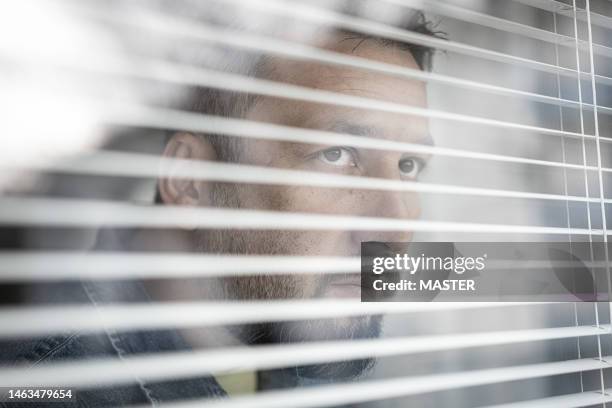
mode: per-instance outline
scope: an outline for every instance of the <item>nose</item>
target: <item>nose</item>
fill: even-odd
[[[367,215],[377,217],[392,218],[402,220],[419,218],[421,214],[420,199],[418,193],[411,191],[368,190],[363,192],[367,202],[365,205]],[[398,167],[399,160],[393,155],[390,157],[385,156],[378,160],[373,160],[367,170],[368,176],[385,180],[402,181]]]
[[[399,220],[416,219],[420,217],[421,213],[420,199],[419,195],[413,192],[382,192],[378,194],[377,207],[372,209],[375,217],[379,217],[397,219]]]
[[[421,213],[421,209],[419,196],[416,193],[372,191],[363,193],[362,204],[364,211],[359,214],[360,216],[369,217],[394,219],[399,221],[419,219]],[[362,242],[371,241],[394,242],[404,242],[412,240],[413,231],[406,229],[407,230],[383,231],[355,231],[350,234],[354,245],[358,245]]]

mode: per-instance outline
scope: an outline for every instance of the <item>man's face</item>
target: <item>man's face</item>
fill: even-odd
[[[217,184],[213,190],[213,205],[274,211],[408,219],[418,218],[420,211],[418,196],[410,192],[396,192],[342,188],[326,188],[302,186],[281,186]],[[261,166],[345,175],[371,177],[389,180],[415,180],[427,158],[410,153],[335,146],[249,140],[244,142],[241,163]],[[262,97],[248,111],[246,119],[290,126],[352,134],[375,138],[414,143],[429,143],[428,122],[423,118],[366,110]],[[227,253],[317,256],[359,256],[361,241],[407,241],[411,239],[410,231],[389,233],[342,230],[304,231],[203,231],[199,237],[202,250]],[[426,91],[423,83],[355,69],[273,59],[267,62],[273,80],[318,89],[412,106],[426,107]],[[351,276],[321,275],[257,276],[223,280],[225,297],[236,299],[274,299],[359,297],[360,277],[356,274]],[[294,341],[377,336],[380,318],[366,318],[351,318],[304,324],[285,324],[272,326],[271,341]],[[335,51],[416,69],[417,65],[410,52],[391,46],[385,46],[373,40],[340,39],[328,47]]]

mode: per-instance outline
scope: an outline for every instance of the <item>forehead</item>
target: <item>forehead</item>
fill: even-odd
[[[426,86],[422,82],[351,67],[333,66],[315,62],[291,61],[271,57],[263,64],[264,71],[270,80],[316,89],[404,105],[423,107],[427,105]],[[251,119],[287,125],[318,129],[328,129],[338,122],[353,123],[358,126],[380,129],[379,137],[412,141],[427,137],[428,129],[427,119],[419,117],[389,113],[373,109],[359,109],[266,97],[260,97],[246,116]],[[384,45],[374,39],[352,38],[339,36],[324,43],[321,47],[332,51],[413,69],[420,69],[410,51],[391,45]]]

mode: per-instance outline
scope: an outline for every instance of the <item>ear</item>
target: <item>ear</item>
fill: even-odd
[[[205,206],[210,205],[210,195],[211,183],[206,180],[196,180],[184,178],[184,174],[189,174],[188,169],[194,164],[189,161],[215,161],[217,156],[213,146],[206,140],[189,133],[175,133],[167,144],[163,154],[163,158],[180,159],[175,161],[162,160],[160,168],[162,175],[159,179],[158,186],[161,199],[165,203],[175,205]],[[183,177],[178,177],[179,173]]]

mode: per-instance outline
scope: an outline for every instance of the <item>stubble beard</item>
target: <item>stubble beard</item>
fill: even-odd
[[[381,315],[330,319],[250,324],[231,328],[232,332],[241,342],[249,345],[294,343],[310,341],[343,340],[371,338],[379,337],[381,330]],[[330,275],[265,275],[261,274],[237,277],[225,277],[218,280],[215,290],[218,296],[225,300],[256,300],[260,301],[275,300],[304,299],[322,297],[331,278]],[[213,230],[195,232],[199,252],[232,255],[298,255],[305,252],[305,248],[300,248],[296,243],[309,241],[305,235],[309,232],[285,231]],[[366,372],[374,366],[374,359],[362,359],[343,362],[328,363],[298,367],[295,371],[297,375],[308,378],[326,380],[354,378]],[[242,208],[236,186],[220,184],[213,187],[212,204],[218,207]]]

